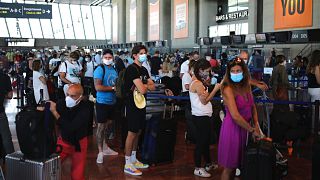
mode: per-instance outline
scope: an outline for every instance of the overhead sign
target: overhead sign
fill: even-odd
[[[291,38],[291,42],[309,42],[308,31],[306,30],[300,30],[298,31],[292,31]]]
[[[286,29],[293,28],[310,27],[312,26],[313,16],[313,1],[311,0],[274,0],[274,29]]]
[[[7,18],[28,18],[47,19],[52,19],[52,7],[51,5],[29,4],[9,3],[0,3],[0,17]]]
[[[247,11],[249,10],[241,10],[243,11],[238,11],[224,14],[220,14],[216,15],[216,22],[218,23],[230,21],[235,21],[244,19],[248,19],[249,12]]]

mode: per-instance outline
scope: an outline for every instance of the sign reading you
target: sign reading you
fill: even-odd
[[[241,10],[243,11],[238,11],[225,14],[216,15],[216,22],[221,23],[219,22],[234,21],[244,19],[248,19],[249,12],[247,11],[249,10]]]
[[[313,1],[311,0],[274,0],[274,29],[284,29],[295,28],[310,27],[312,26],[313,16]]]
[[[50,5],[30,4],[9,3],[0,3],[0,17],[7,18],[28,18],[47,19],[52,19],[52,6]]]

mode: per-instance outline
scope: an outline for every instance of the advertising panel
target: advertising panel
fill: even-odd
[[[184,38],[188,37],[188,0],[175,0],[174,3],[174,38]]]
[[[131,42],[135,42],[136,40],[136,18],[137,8],[137,4],[136,0],[130,0],[130,27],[129,25],[130,29],[130,40]]]
[[[284,29],[293,28],[310,27],[312,26],[313,16],[313,1],[311,0],[274,0],[274,29]]]
[[[155,40],[159,40],[160,38],[160,4],[160,0],[149,0],[149,40],[151,41]]]

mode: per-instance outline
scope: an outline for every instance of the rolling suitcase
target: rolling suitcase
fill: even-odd
[[[38,161],[34,160],[24,159],[23,154],[20,152],[16,152],[6,156],[6,179],[9,180],[23,180],[21,179],[29,180],[60,180],[61,178],[61,161],[59,156],[57,155],[53,155],[49,158],[46,159],[42,161]]]
[[[246,180],[273,180],[277,179],[276,174],[276,152],[272,142],[270,142],[265,140],[261,140],[255,143],[249,143],[246,150],[244,159],[243,170],[242,178]]]
[[[142,149],[142,156],[143,162],[151,164],[155,164],[165,162],[172,162],[174,158],[174,149],[176,141],[176,120],[171,118],[167,119],[162,119],[160,114],[153,114],[151,118],[147,121],[146,126],[143,142]]]

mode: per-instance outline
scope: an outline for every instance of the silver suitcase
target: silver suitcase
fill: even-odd
[[[46,159],[42,161],[33,160],[25,159],[23,158],[23,154],[20,152],[16,152],[6,156],[6,179],[9,180],[60,180],[61,178],[61,161],[59,156],[57,155],[52,155],[51,158]]]

